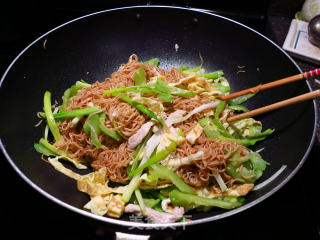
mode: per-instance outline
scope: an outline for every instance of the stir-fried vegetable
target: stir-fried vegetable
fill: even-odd
[[[200,71],[201,67],[201,65],[193,68],[182,66],[180,66],[179,70],[183,72],[184,73],[189,73],[196,72]]]
[[[200,71],[204,61],[203,62],[203,58],[201,54],[199,53],[200,60],[201,62],[199,66],[193,68],[189,68],[191,67],[181,65],[179,68],[180,71],[184,73],[196,72]]]
[[[123,139],[127,140],[128,138],[123,134],[119,128],[117,123],[116,122],[112,120],[111,122],[113,127],[114,127],[116,134],[117,134]]]
[[[241,145],[246,146],[250,146],[255,144],[256,142],[264,140],[265,138],[273,132],[273,130],[269,129],[265,130],[264,134],[260,136],[252,138],[243,138],[227,137],[223,136],[216,125],[215,126],[215,122],[212,118],[208,117],[206,117],[199,120],[199,123],[203,129],[207,137],[212,138],[217,138],[221,140],[230,141],[234,141]]]
[[[228,109],[229,108],[235,111],[243,112],[247,112],[249,111],[246,107],[242,105],[238,105],[234,104],[235,105],[230,104],[232,105],[228,105]]]
[[[89,116],[86,122],[83,127],[86,134],[89,134],[90,132],[91,144],[98,148],[101,148],[101,142],[100,142],[98,137],[100,133],[99,123],[100,119],[98,114],[94,114],[94,115]]]
[[[200,73],[196,74],[200,77],[203,77],[208,79],[212,79],[213,80],[218,78],[224,75],[224,72],[221,70],[219,70],[214,72],[208,73]]]
[[[144,198],[143,199],[144,203],[146,206],[147,207],[151,208],[155,208],[155,206],[162,200],[160,199]]]
[[[66,109],[67,105],[67,104],[71,99],[72,97],[76,96],[78,91],[86,87],[90,87],[91,85],[87,83],[82,80],[81,81],[77,81],[76,84],[73,85],[64,92],[63,98],[63,102],[61,106],[59,107],[60,109],[60,111],[64,111]]]
[[[106,95],[116,95],[120,93],[130,93],[128,92],[135,93],[156,93],[156,90],[153,88],[149,86],[128,86],[130,87],[114,88],[116,89],[105,90],[104,93]]]
[[[146,85],[146,78],[144,69],[141,66],[138,71],[139,72],[135,72],[134,75],[134,81],[136,86],[142,86]]]
[[[172,152],[176,149],[177,145],[177,143],[173,141],[173,142],[170,143],[169,146],[157,153],[152,156],[143,164],[129,174],[129,178],[131,178],[135,175],[141,172],[146,168],[152,165],[153,164],[157,163],[164,159]]]
[[[78,168],[79,169],[84,169],[88,168],[84,165],[71,158],[67,153],[57,148],[46,140],[42,138],[41,138],[39,142],[39,143],[34,144],[34,146],[35,150],[42,154],[46,156],[55,156],[58,158],[62,158],[74,164],[74,166]]]
[[[132,155],[133,164],[128,166],[127,171],[128,175],[131,171],[135,170],[138,166],[139,162],[143,157],[141,153],[143,153],[145,147],[147,142],[150,138],[152,134],[149,132],[148,134],[143,140],[137,147]]]
[[[175,95],[185,97],[192,97],[196,95],[194,92],[179,88],[175,87],[168,86],[168,83],[158,78],[155,84],[151,85],[136,86],[132,86],[119,88],[107,90],[104,91],[104,94],[107,95],[111,94],[112,95],[116,95],[120,93],[142,93],[144,94],[149,93],[153,93],[157,94],[157,97],[164,102],[172,102],[173,100],[173,96],[171,95]]]
[[[157,97],[164,102],[172,102],[174,99],[172,95],[171,88],[169,87],[167,82],[163,81],[158,78],[154,86],[154,90],[155,89],[157,93]]]
[[[223,199],[213,198],[209,198],[183,193],[177,190],[173,190],[169,195],[170,199],[173,204],[178,206],[182,206],[187,209],[188,209],[199,206],[217,207],[226,209],[230,209],[241,206],[242,204],[242,200],[237,198],[227,198]]]
[[[41,139],[39,143],[35,143],[34,146],[35,150],[40,153],[46,156],[59,156],[59,155],[56,150],[57,149],[49,150],[53,148],[51,148],[49,149],[46,144],[41,143],[41,142]],[[49,143],[44,139],[42,141],[45,141],[45,143]]]
[[[128,202],[129,201],[131,197],[133,192],[138,188],[141,175],[141,172],[140,172],[136,174],[135,174],[128,185],[127,185],[126,189],[123,194],[122,199],[124,202]],[[133,154],[133,164],[130,169],[130,171],[128,174],[129,176],[131,172],[137,169],[138,163],[140,159],[140,154],[142,150],[143,152],[144,147],[146,146],[151,135],[149,133],[144,139],[142,143],[138,145],[138,146],[134,153]]]
[[[254,138],[250,139],[252,138],[242,138],[238,139],[234,138],[229,138],[222,136],[217,137],[221,140],[230,141],[234,141],[241,145],[246,146],[251,146],[256,144],[256,142],[264,140],[266,137],[266,136]]]
[[[156,177],[170,180],[180,191],[185,193],[194,194],[195,192],[192,188],[183,181],[176,173],[165,167],[160,164],[154,164],[149,167],[150,171],[151,169],[151,174]]]
[[[262,159],[262,158],[259,154],[255,152],[251,152],[250,154],[250,158],[249,160],[244,162],[240,161],[231,161],[227,163],[227,167],[226,169],[229,174],[234,178],[237,179],[241,179],[249,183],[253,183],[259,178],[262,176],[263,172],[266,168],[266,167],[269,163]]]
[[[141,172],[138,173],[132,178],[130,182],[127,186],[124,192],[123,191],[122,199],[125,203],[129,202],[130,198],[131,198],[132,194],[139,185],[139,181],[141,176]]]
[[[242,136],[246,138],[252,138],[250,139],[256,138],[265,137],[271,134],[274,130],[270,129],[268,129],[262,132],[262,123],[251,118],[247,118],[235,122],[230,124],[229,128],[229,132],[232,132],[233,135],[238,137]]]
[[[48,161],[54,168],[77,181],[78,190],[89,193],[91,200],[83,207],[96,214],[119,217],[125,212],[136,212],[148,218],[150,213],[170,217],[180,215],[167,221],[178,221],[184,212],[196,208],[201,211],[208,211],[213,207],[232,209],[243,204],[243,196],[253,189],[255,183],[262,175],[269,163],[262,159],[260,154],[251,150],[246,147],[264,139],[275,130],[269,129],[263,131],[261,122],[249,118],[230,123],[226,119],[236,111],[245,112],[249,110],[242,104],[255,94],[249,94],[226,102],[217,99],[230,93],[230,86],[222,70],[206,73],[202,67],[203,60],[200,54],[201,65],[193,68],[181,66],[178,73],[174,70],[167,72],[159,68],[159,58],[153,58],[143,63],[137,62],[137,58],[131,57],[128,64],[135,64],[131,73],[126,66],[119,68],[119,75],[124,70],[126,76],[130,81],[117,84],[112,74],[110,81],[111,85],[89,84],[83,81],[78,81],[64,92],[61,105],[53,110],[51,102],[51,93],[47,91],[44,96],[44,113],[39,113],[40,117],[47,122],[44,137],[33,146],[36,151],[48,157]],[[87,168],[83,163],[90,164],[96,171],[86,175],[81,175],[62,165],[61,158],[71,162],[79,169]],[[108,105],[113,105],[115,99],[126,102],[121,104],[121,115]],[[118,119],[123,114],[131,114],[128,118]],[[80,99],[88,94],[90,99]],[[51,139],[50,130],[54,139],[52,144]],[[215,138],[214,142],[206,138]],[[231,143],[221,141],[233,141],[237,143]],[[207,152],[208,145],[212,151]],[[80,102],[78,109],[74,107]],[[131,111],[133,107],[139,111]],[[75,144],[69,143],[76,139]],[[168,79],[167,74],[173,74]],[[117,85],[117,88],[108,87]],[[227,178],[222,171],[228,174]],[[128,84],[133,80],[134,84]]]
[[[145,65],[158,66],[159,66],[160,62],[160,59],[158,58],[155,58],[151,59],[147,61],[144,62]]]
[[[134,107],[141,112],[149,116],[159,122],[160,126],[163,127],[163,123],[152,111],[142,104],[138,102],[133,101],[130,97],[125,95],[121,95],[120,98]]]
[[[59,120],[63,119],[72,118],[76,117],[81,118],[82,116],[92,114],[92,113],[100,111],[102,109],[98,106],[93,107],[80,109],[76,109],[67,111],[61,111],[57,113],[53,114],[53,116],[55,120]],[[46,115],[43,113],[38,114],[43,118],[46,118]]]
[[[114,132],[106,128],[103,123],[105,122],[106,117],[105,113],[97,113],[99,114],[94,114],[89,116],[83,127],[86,134],[90,133],[91,143],[93,145],[97,147],[97,148],[101,148],[101,142],[100,142],[98,137],[101,131],[110,137],[116,140],[120,140],[120,137]]]
[[[146,191],[138,190],[140,191],[143,202],[144,208],[146,207],[151,208],[155,210],[160,212],[164,212],[161,206],[161,201],[167,199],[166,197],[162,195],[159,191],[152,190],[150,191]],[[130,203],[137,204],[137,203],[139,204],[138,198],[135,193],[135,195],[132,195],[131,200],[130,198]],[[140,205],[141,212],[143,213],[141,207]]]
[[[116,133],[111,130],[107,129],[104,124],[104,123],[106,119],[106,114],[104,113],[100,113],[99,115],[99,119],[98,126],[102,132],[109,136],[110,137],[118,141],[122,138],[116,134]]]
[[[219,119],[219,114],[224,106],[223,102],[221,101],[216,109],[215,118],[213,119],[210,117],[206,117],[199,120],[199,123],[208,138],[217,138],[221,140],[231,141],[235,141],[239,144],[246,146],[254,145],[258,141],[262,141],[268,136],[273,133],[274,129],[267,129],[261,133],[262,127],[257,121],[253,121],[246,119],[230,124],[227,131],[223,126]],[[241,122],[246,123],[245,125]]]
[[[238,98],[234,98],[228,101],[228,104],[239,105],[245,102],[249,99],[253,97],[254,96],[256,95],[254,93],[250,93],[250,94],[245,95],[237,97]]]
[[[54,159],[58,159],[62,158],[72,163],[76,168],[80,169],[84,169],[88,168],[86,166],[71,158],[66,152],[62,151],[51,144],[46,140],[42,138],[41,138],[39,142],[39,143],[34,144],[34,146],[35,150],[42,154],[46,156],[53,156],[57,157]]]
[[[146,209],[145,205],[144,200],[139,189],[136,189],[135,191],[135,195],[138,201],[141,211],[142,214],[145,215],[146,215]]]
[[[229,138],[233,138],[232,137],[229,133],[224,127],[219,118],[221,113],[224,109],[226,104],[224,101],[220,101],[216,109],[215,116],[214,114],[214,118],[213,120],[218,129],[219,132],[224,136]]]
[[[230,86],[224,86],[220,84],[216,83],[213,84],[213,85],[217,91],[221,92],[226,94],[230,92]]]
[[[46,91],[44,95],[44,110],[48,125],[53,135],[55,140],[58,141],[62,138],[59,131],[58,127],[56,123],[52,112],[51,99],[51,93],[48,91]]]
[[[38,147],[40,144],[40,148],[38,148],[39,150],[45,148],[46,148],[48,152],[47,153],[48,155],[46,156],[63,156],[63,155],[67,156],[68,155],[64,152],[58,149],[52,145],[47,141],[45,139],[41,138],[39,142]],[[44,152],[42,153],[46,155]]]

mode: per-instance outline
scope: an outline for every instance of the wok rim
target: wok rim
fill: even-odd
[[[271,190],[251,202],[239,207],[214,216],[202,218],[202,219],[193,220],[190,222],[182,222],[155,224],[149,223],[131,222],[103,216],[99,216],[85,210],[70,205],[48,193],[42,189],[30,180],[16,165],[7,152],[0,136],[0,147],[4,155],[9,163],[22,179],[41,194],[55,203],[74,212],[82,215],[102,222],[114,224],[124,227],[132,227],[150,229],[159,229],[183,227],[191,225],[195,225],[215,221],[241,212],[256,205],[271,196],[289,182],[302,166],[306,160],[312,148],[315,141],[318,117],[318,114],[315,100],[313,100],[314,112],[315,117],[313,133],[309,145],[299,163],[290,173],[290,174]],[[294,65],[300,73],[303,73],[301,69],[289,54],[273,41],[264,35],[248,26],[232,19],[200,9],[187,8],[183,7],[158,5],[139,5],[135,6],[122,7],[104,10],[91,13],[68,21],[46,32],[32,42],[19,53],[10,64],[1,78],[0,83],[0,88],[10,70],[15,63],[29,48],[52,32],[53,32],[71,23],[96,15],[116,11],[120,11],[129,9],[162,8],[175,9],[195,12],[196,13],[207,14],[233,23],[253,32],[270,43],[284,54]],[[307,80],[306,81],[309,91],[313,90]]]

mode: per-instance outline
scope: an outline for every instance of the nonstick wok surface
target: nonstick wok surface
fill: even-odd
[[[222,17],[207,13],[180,8],[158,7],[133,7],[99,12],[67,23],[45,34],[28,46],[11,64],[1,80],[0,106],[3,113],[0,122],[1,147],[10,163],[21,177],[42,194],[60,205],[79,213],[101,221],[129,226],[143,224],[130,222],[127,215],[119,220],[106,217],[98,217],[84,210],[83,206],[89,199],[87,195],[78,191],[74,181],[56,171],[49,165],[40,160],[40,156],[32,147],[42,136],[44,128],[33,128],[37,121],[36,113],[42,109],[43,94],[47,90],[52,91],[52,98],[60,102],[63,91],[81,78],[88,82],[102,81],[127,60],[131,53],[136,53],[142,61],[159,56],[161,61],[160,67],[168,69],[182,65],[196,66],[200,64],[199,53],[204,59],[203,67],[208,71],[222,69],[230,83],[232,92],[299,73],[299,68],[289,56],[272,42],[258,33],[240,24]],[[253,149],[265,148],[262,155],[270,164],[259,182],[266,180],[283,165],[287,165],[286,169],[278,178],[262,189],[251,193],[246,198],[245,204],[241,207],[230,211],[214,209],[206,213],[192,211],[192,219],[195,224],[223,218],[244,210],[264,200],[282,187],[299,169],[309,153],[314,137],[316,117],[314,103],[309,101],[256,117],[263,123],[264,128],[275,128],[275,132],[266,140],[255,145]],[[309,87],[304,80],[262,92],[247,102],[246,106],[251,109],[263,106],[310,91]],[[238,73],[238,66],[245,66],[245,73]],[[175,48],[176,43],[179,47],[177,52]],[[178,226],[183,223],[172,224]]]

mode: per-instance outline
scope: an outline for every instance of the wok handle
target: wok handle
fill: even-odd
[[[115,240],[148,240],[150,239],[150,235],[144,235],[130,234],[126,233],[116,232],[116,236]]]

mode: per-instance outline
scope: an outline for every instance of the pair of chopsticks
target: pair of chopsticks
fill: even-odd
[[[304,94],[282,101],[263,107],[244,113],[240,114],[227,118],[227,122],[232,122],[246,118],[255,116],[264,113],[287,106],[304,101],[320,97],[320,89]],[[225,96],[220,97],[219,99],[225,101],[241,96],[252,93],[256,93],[260,91],[275,87],[286,84],[292,82],[301,80],[306,79],[310,77],[316,76],[320,74],[320,68],[292,76],[288,77],[275,81],[254,87],[230,94]]]

